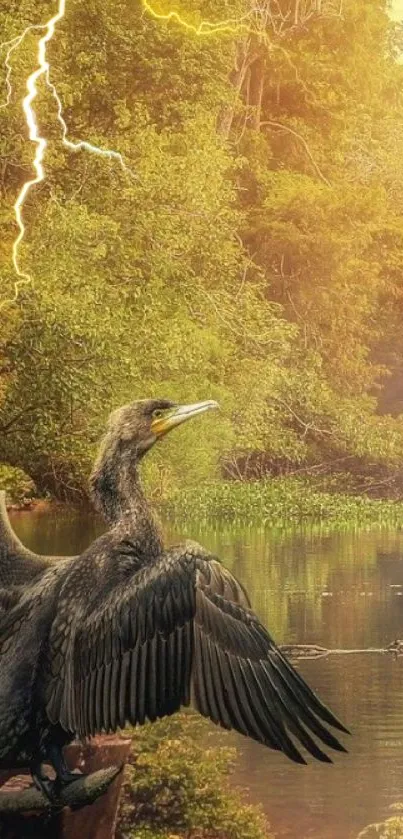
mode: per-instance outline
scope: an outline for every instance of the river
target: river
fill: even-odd
[[[382,647],[403,636],[403,532],[389,529],[334,531],[320,525],[298,529],[269,529],[192,525],[165,523],[166,538],[171,542],[186,536],[196,539],[215,552],[247,587],[255,609],[279,643],[316,643],[332,649]],[[403,800],[403,659],[377,653],[360,653],[299,662],[298,666],[311,685],[351,730],[353,736],[344,738],[350,754],[336,754],[332,766],[311,763],[306,767],[294,765],[282,756],[238,735],[222,735],[238,745],[239,755],[234,781],[245,787],[249,801],[262,804],[277,837],[292,839],[354,839],[365,825],[389,817],[391,805]],[[24,513],[12,515],[14,529],[28,546],[43,553],[75,553],[84,549],[101,530],[100,522],[85,515]]]

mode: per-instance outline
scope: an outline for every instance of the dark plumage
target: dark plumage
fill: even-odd
[[[0,766],[29,763],[35,780],[49,795],[52,791],[40,767],[45,759],[54,765],[60,782],[72,780],[62,758],[61,747],[76,736],[82,737],[162,717],[190,704],[224,728],[235,729],[303,764],[301,745],[318,760],[331,762],[316,741],[340,752],[345,750],[326,726],[347,731],[320,701],[277,648],[273,640],[252,611],[244,587],[212,556],[193,541],[165,551],[139,482],[138,462],[159,437],[194,415],[215,406],[215,402],[179,407],[164,400],[149,400],[128,405],[113,414],[91,477],[92,498],[109,523],[109,529],[80,556],[36,567],[32,580],[17,588],[0,621]]]
[[[41,557],[30,551],[23,545],[11,528],[7,515],[5,493],[4,491],[0,491],[0,588],[10,588],[10,586],[21,585],[25,584],[33,579],[48,567],[48,560],[55,558],[49,558]]]

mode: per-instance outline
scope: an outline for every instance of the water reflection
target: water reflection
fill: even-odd
[[[170,542],[187,535],[197,539],[223,559],[247,587],[256,610],[279,642],[317,643],[332,648],[383,647],[395,638],[403,636],[403,534],[397,531],[379,530],[332,532],[320,527],[296,531],[284,529],[267,531],[250,528],[212,528],[202,524],[176,527],[169,523],[164,528]],[[249,790],[250,800],[262,804],[278,836],[296,839],[353,839],[364,825],[387,817],[389,805],[403,798],[403,660],[376,654],[362,654],[302,662],[298,665],[311,684],[354,733],[349,742],[350,755],[336,755],[333,767],[312,763],[306,767],[295,766],[281,756],[236,735],[228,735],[241,750],[235,779]],[[52,553],[75,553],[81,551],[102,529],[101,523],[86,516],[42,515],[24,513],[13,516],[14,526],[24,542],[35,550]]]

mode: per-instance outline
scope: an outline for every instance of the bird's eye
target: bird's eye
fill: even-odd
[[[164,415],[164,411],[161,409],[155,409],[154,411],[153,409],[152,415],[153,419],[156,419],[160,418]]]

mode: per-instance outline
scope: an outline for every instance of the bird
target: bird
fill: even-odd
[[[77,737],[83,739],[170,715],[188,705],[221,727],[238,732],[284,754],[296,763],[307,763],[303,750],[321,762],[333,762],[322,746],[344,753],[346,749],[330,729],[348,733],[347,729],[312,690],[279,649],[254,612],[244,587],[217,558],[193,540],[166,548],[147,501],[140,478],[140,464],[146,453],[171,430],[218,406],[213,399],[184,406],[167,399],[136,400],[112,413],[90,476],[92,502],[106,520],[108,529],[79,556],[47,562],[22,584],[13,586],[14,600],[0,615],[0,767],[28,766],[35,784],[51,802],[63,786],[77,779],[76,772],[70,772],[63,757],[63,747]],[[49,780],[44,764],[52,765],[57,778]]]
[[[58,557],[48,557],[39,555],[26,548],[14,532],[8,518],[6,504],[6,492],[1,489],[0,494],[0,590],[5,588],[9,591],[11,587],[24,585],[32,580],[46,569],[50,562],[60,559]]]

